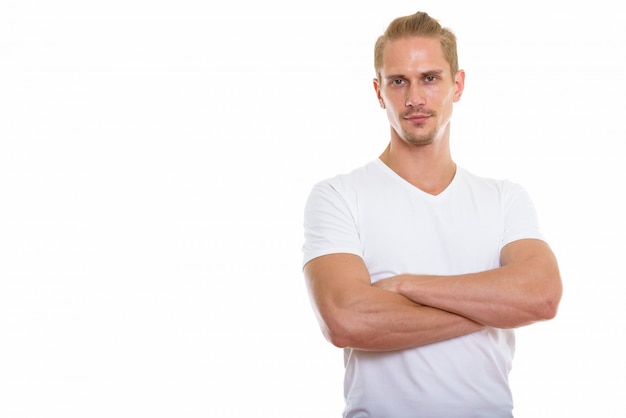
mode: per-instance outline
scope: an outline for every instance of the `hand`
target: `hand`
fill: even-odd
[[[392,276],[378,281],[372,284],[372,286],[378,288],[404,296],[412,300],[413,302],[421,304],[423,302],[417,297],[422,294],[421,285],[425,284],[437,279],[437,276],[427,275],[401,274],[400,275]]]
[[[401,274],[402,275],[398,275],[379,280],[371,285],[378,288],[389,291],[395,293],[401,294],[400,289],[401,284],[406,280],[409,276]]]

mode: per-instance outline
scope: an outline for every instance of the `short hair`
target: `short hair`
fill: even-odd
[[[383,63],[383,54],[385,45],[387,42],[405,37],[420,36],[440,39],[441,44],[445,59],[449,63],[452,75],[453,77],[459,69],[457,52],[456,36],[450,29],[442,27],[437,20],[434,19],[424,12],[417,12],[416,14],[395,18],[389,25],[383,34],[377,40],[375,44],[374,55],[374,64],[377,78],[380,80],[380,73]]]

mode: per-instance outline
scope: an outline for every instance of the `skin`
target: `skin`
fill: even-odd
[[[329,341],[339,347],[386,351],[419,346],[461,336],[488,327],[513,328],[552,318],[556,315],[562,292],[561,278],[555,257],[548,245],[541,240],[523,239],[508,244],[501,251],[501,267],[490,271],[454,276],[435,276],[404,274],[384,279],[372,284],[366,266],[360,257],[350,254],[330,254],[312,260],[305,265],[304,274],[313,306],[324,334]],[[424,191],[434,195],[441,193],[451,183],[457,167],[451,157],[449,138],[453,104],[461,99],[466,74],[461,70],[452,75],[437,38],[407,37],[389,42],[385,47],[379,79],[374,79],[374,88],[380,105],[386,112],[390,125],[390,142],[379,158],[405,180]]]
[[[435,195],[444,190],[451,181],[456,171],[456,166],[451,157],[449,141],[453,103],[460,100],[464,87],[465,74],[462,70],[450,75],[450,67],[445,59],[438,40],[431,38],[412,37],[399,39],[388,43],[384,51],[383,67],[380,72],[380,80],[374,79],[374,86],[381,108],[385,109],[390,123],[390,144],[379,158],[401,176],[420,189]]]

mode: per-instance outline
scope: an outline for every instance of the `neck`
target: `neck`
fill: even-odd
[[[438,195],[446,189],[456,174],[456,165],[451,157],[448,139],[433,142],[429,144],[416,146],[394,137],[379,158],[384,163],[405,180],[421,190],[432,195]]]

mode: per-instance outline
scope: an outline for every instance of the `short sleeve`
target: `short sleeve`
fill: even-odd
[[[305,204],[304,217],[304,243],[302,247],[303,257],[302,266],[312,259],[324,255],[335,253],[350,253],[362,256],[362,249],[354,213],[355,208],[333,182],[328,180],[316,184],[312,189]]]
[[[517,184],[507,182],[505,185],[504,202],[504,222],[505,222],[502,241],[502,247],[514,241],[522,239],[544,239],[539,223],[538,218],[534,204],[526,190]]]

